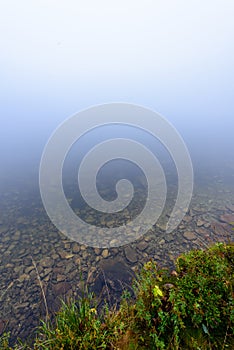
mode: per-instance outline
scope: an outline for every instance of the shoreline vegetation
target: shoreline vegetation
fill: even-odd
[[[120,307],[108,307],[108,300],[104,307],[97,311],[97,304],[94,296],[85,290],[82,297],[77,300],[72,300],[67,304],[63,302],[60,310],[51,322],[48,315],[38,328],[36,338],[28,344],[18,340],[16,344],[9,344],[10,333],[4,333],[0,338],[0,349],[12,349],[16,350],[25,349],[62,349],[66,350],[85,349],[135,350],[142,349],[168,350],[181,349],[194,349],[198,350],[213,349],[234,349],[234,243],[217,243],[209,248],[193,250],[178,257],[175,262],[175,270],[171,271],[167,268],[159,268],[154,260],[147,262],[134,280],[132,286],[133,293],[123,292]]]

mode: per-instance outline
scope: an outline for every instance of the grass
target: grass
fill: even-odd
[[[4,334],[0,341],[0,349],[55,349],[88,349],[105,349],[116,350],[151,349],[159,350],[194,349],[198,350],[215,349],[234,349],[234,244],[219,243],[205,250],[194,250],[178,257],[176,261],[176,270],[171,272],[167,269],[159,269],[154,261],[150,261],[144,265],[141,271],[133,282],[134,298],[127,292],[123,293],[120,309],[111,309],[107,304],[98,314],[96,310],[95,297],[87,292],[83,297],[68,304],[62,303],[61,309],[56,316],[55,323],[51,324],[48,320],[41,323],[34,344],[30,347],[26,344],[17,344],[12,347],[8,345],[9,334]]]

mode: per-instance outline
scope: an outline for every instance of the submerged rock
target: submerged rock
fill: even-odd
[[[131,263],[136,263],[138,259],[137,253],[136,250],[134,250],[131,246],[127,246],[124,250],[126,259]]]

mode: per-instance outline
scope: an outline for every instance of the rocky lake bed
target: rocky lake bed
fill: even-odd
[[[111,306],[117,305],[124,289],[131,289],[131,281],[137,271],[150,259],[154,259],[161,266],[168,266],[173,268],[175,259],[179,254],[194,248],[205,248],[218,241],[233,241],[234,211],[234,188],[217,181],[216,185],[204,186],[195,186],[191,203],[188,211],[179,225],[172,233],[166,233],[165,227],[170,213],[165,211],[160,219],[143,237],[124,246],[111,248],[98,248],[89,247],[69,239],[59,232],[50,221],[39,200],[39,195],[31,192],[14,190],[1,192],[0,248],[0,334],[6,331],[11,331],[12,339],[20,338],[25,339],[35,334],[35,330],[41,319],[45,319],[47,310],[51,316],[58,310],[62,300],[76,299],[83,293],[85,286],[95,293],[99,305],[103,304],[104,300]]]

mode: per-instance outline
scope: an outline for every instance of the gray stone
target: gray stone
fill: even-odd
[[[138,259],[136,251],[130,246],[127,246],[124,250],[126,259],[131,263],[136,263]]]
[[[59,282],[53,286],[53,291],[55,295],[63,295],[67,293],[71,288],[71,284],[68,282]]]

